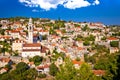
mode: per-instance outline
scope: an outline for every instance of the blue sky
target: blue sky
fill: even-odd
[[[11,17],[18,16],[33,17],[46,18],[55,19],[62,18],[60,19],[65,20],[69,21],[70,20],[80,22],[85,22],[83,21],[92,22],[101,22],[105,24],[119,24],[120,26],[120,0],[0,0],[0,17]]]

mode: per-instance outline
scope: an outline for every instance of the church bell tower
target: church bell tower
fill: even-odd
[[[29,19],[28,28],[28,43],[33,43],[33,29],[32,18]]]

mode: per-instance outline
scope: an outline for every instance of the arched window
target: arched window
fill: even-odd
[[[30,31],[32,29],[31,25],[30,27]]]

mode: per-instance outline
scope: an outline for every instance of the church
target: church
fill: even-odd
[[[46,56],[46,53],[48,50],[49,49],[43,46],[39,43],[34,43],[33,38],[33,27],[32,18],[29,19],[28,28],[28,39],[27,43],[23,44],[22,51],[22,57],[33,57],[37,55],[42,56]]]

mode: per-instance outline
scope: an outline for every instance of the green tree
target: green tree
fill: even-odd
[[[54,29],[58,29],[66,26],[65,25],[64,23],[66,22],[60,20],[56,20],[54,25]]]
[[[45,74],[40,73],[38,76],[40,78],[46,78],[47,75]]]
[[[13,70],[6,74],[9,74],[10,78],[8,79],[4,79],[7,80],[35,80],[38,74],[36,70],[37,69],[32,68],[30,69],[28,69],[21,72],[23,73],[19,73],[18,70],[18,69]]]
[[[19,54],[18,50],[14,50],[16,51],[13,51],[13,56],[18,56]]]
[[[111,47],[118,47],[119,43],[118,41],[111,41],[110,44]]]
[[[95,44],[94,49],[96,49],[98,53],[105,53],[103,52],[108,53],[109,53],[109,51],[107,47],[103,45],[96,45]]]
[[[47,40],[47,35],[42,35],[42,39],[44,40]]]
[[[113,80],[113,79],[117,74],[117,68],[118,70],[117,65],[117,58],[116,54],[112,55],[114,54],[106,56],[101,56],[94,66],[94,69],[101,69],[106,71],[105,76],[104,74],[103,79],[108,80]]]
[[[12,69],[12,66],[7,64],[6,66],[5,64],[5,68],[9,69],[8,70]]]
[[[60,69],[55,78],[57,79],[55,80],[74,80],[74,77],[77,75],[76,70],[73,64],[70,59],[66,58],[68,59],[65,59],[65,64],[60,66]]]
[[[117,74],[114,78],[114,80],[119,80],[120,78],[119,79],[120,73],[120,50],[119,53],[117,56],[117,68],[119,68],[115,71],[117,71]]]
[[[84,46],[89,46],[90,44],[91,43],[87,40],[86,39],[83,43]]]
[[[97,69],[103,70],[107,70],[107,69],[109,66],[108,61],[105,59],[101,59],[102,61],[99,60],[95,65],[94,68]]]
[[[95,41],[95,36],[91,35],[87,36],[89,37],[84,38],[84,40],[93,41]]]
[[[4,73],[0,79],[1,80],[12,80],[12,78],[9,73],[6,73],[5,75]]]
[[[2,27],[2,24],[0,24],[0,27]]]
[[[24,77],[25,75],[25,80],[35,80],[37,76],[38,73],[37,72],[35,68],[32,68],[28,70],[23,73]]]
[[[0,27],[0,33],[1,35],[5,35],[5,32],[4,34],[5,30],[6,29],[1,29]]]
[[[53,35],[54,34],[58,34],[53,30],[55,29],[50,28],[49,33]]]
[[[95,36],[91,35],[88,37],[89,41],[95,41]]]
[[[77,73],[77,76],[75,78],[77,79],[74,79],[74,80],[78,79],[76,80],[100,80],[100,78],[97,78],[93,73],[89,65],[85,63],[83,63]]]
[[[80,57],[77,57],[76,60],[79,61],[81,60]]]
[[[0,48],[0,52],[4,55],[5,55],[5,52],[9,52],[11,49],[11,47],[9,43],[5,40],[6,41],[0,41],[0,44],[3,46]]]
[[[66,33],[66,30],[64,29],[62,29],[62,33]]]
[[[81,65],[80,66],[78,69],[76,69],[70,59],[66,59],[65,62],[65,64],[61,66],[60,65],[60,69],[55,78],[57,80],[99,80],[92,72],[92,71],[89,65],[85,63],[84,63]]]
[[[50,73],[49,71],[50,75],[55,76],[56,75],[58,71],[58,68],[53,62],[50,66]]]
[[[82,28],[80,28],[84,31],[90,30],[89,29],[88,25],[86,25]]]
[[[106,37],[105,36],[100,39],[102,40],[106,40]]]
[[[22,62],[21,62],[16,65],[16,69],[17,73],[21,74],[27,70],[29,69],[29,67],[26,63]]]
[[[39,65],[41,65],[39,64],[43,61],[43,57],[36,55],[38,56],[34,56],[32,59],[32,60],[36,66]]]

